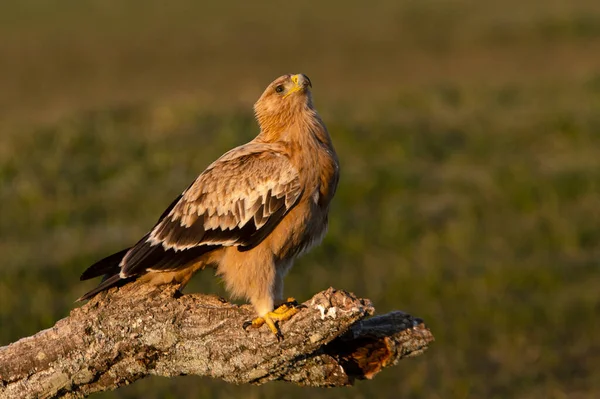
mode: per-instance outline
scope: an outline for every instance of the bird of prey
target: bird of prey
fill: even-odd
[[[178,284],[180,292],[196,271],[212,266],[222,278],[229,293],[234,297],[247,298],[259,316],[247,324],[256,327],[266,324],[279,340],[282,336],[275,322],[287,320],[299,310],[293,300],[283,301],[283,279],[292,266],[295,258],[322,240],[327,228],[330,203],[337,187],[339,175],[338,159],[326,127],[313,105],[310,79],[304,74],[288,74],[278,78],[269,85],[255,104],[253,109],[261,131],[252,141],[228,151],[209,166],[164,212],[154,227],[133,246],[101,260],[88,268],[81,276],[81,280],[105,276],[96,288],[82,296],[79,300],[89,299],[100,292],[139,279],[150,284]]]

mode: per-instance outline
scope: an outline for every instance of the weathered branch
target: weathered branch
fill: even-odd
[[[399,359],[420,354],[434,338],[421,321],[399,311],[366,319],[375,312],[369,300],[360,299],[347,292],[329,289],[314,296],[298,314],[281,325],[285,340],[279,343],[267,328],[243,330],[241,324],[255,316],[251,307],[230,304],[215,297],[193,294],[175,298],[172,290],[158,290],[134,283],[98,296],[85,305],[72,311],[70,316],[59,321],[52,327],[0,349],[0,398],[79,398],[94,392],[113,389],[149,375],[172,376],[192,374],[219,378],[229,382],[261,384],[273,380],[283,380],[310,386],[342,386],[352,384],[356,379],[371,378],[383,368],[395,364]]]

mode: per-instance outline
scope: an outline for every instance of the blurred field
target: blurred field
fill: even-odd
[[[0,4],[0,255],[0,346],[50,326],[73,307],[73,301],[94,284],[78,282],[78,275],[90,263],[139,239],[176,195],[211,161],[228,149],[251,139],[257,132],[250,107],[269,81],[285,72],[304,72],[313,80],[315,101],[331,132],[342,163],[342,181],[332,210],[330,231],[323,245],[300,260],[286,280],[287,293],[303,300],[332,285],[372,299],[380,313],[399,308],[425,319],[438,339],[429,351],[350,389],[318,390],[273,383],[262,387],[239,387],[201,378],[151,379],[94,398],[344,397],[349,398],[600,398],[600,1],[430,1],[328,2],[319,6],[278,2],[206,4],[185,0],[171,2],[147,1],[64,1],[26,0]],[[187,291],[225,292],[211,272],[197,275]]]

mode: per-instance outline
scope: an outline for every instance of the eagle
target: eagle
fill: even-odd
[[[329,209],[339,181],[339,162],[328,131],[313,105],[311,80],[304,74],[286,74],[270,83],[253,107],[260,131],[253,140],[227,152],[207,167],[196,179],[162,214],[155,226],[133,246],[102,259],[84,271],[81,280],[103,276],[101,283],[78,300],[86,300],[105,290],[137,280],[154,285],[177,284],[179,293],[198,270],[213,268],[222,279],[229,294],[235,298],[244,298],[252,304],[258,317],[243,326],[258,328],[266,324],[279,340],[282,336],[276,323],[287,320],[297,313],[299,307],[293,298],[283,299],[284,278],[297,257],[321,241],[327,230]]]

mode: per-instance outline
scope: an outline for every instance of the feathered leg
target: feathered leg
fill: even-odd
[[[297,313],[301,307],[294,298],[289,298],[283,302],[283,280],[288,271],[291,267],[291,262],[276,266],[276,272],[272,287],[270,298],[258,298],[252,301],[260,317],[243,324],[244,329],[249,327],[258,328],[266,324],[280,342],[284,338],[275,322],[284,321],[288,320]],[[273,310],[274,304],[278,304],[277,308]],[[269,311],[266,309],[272,309]]]

